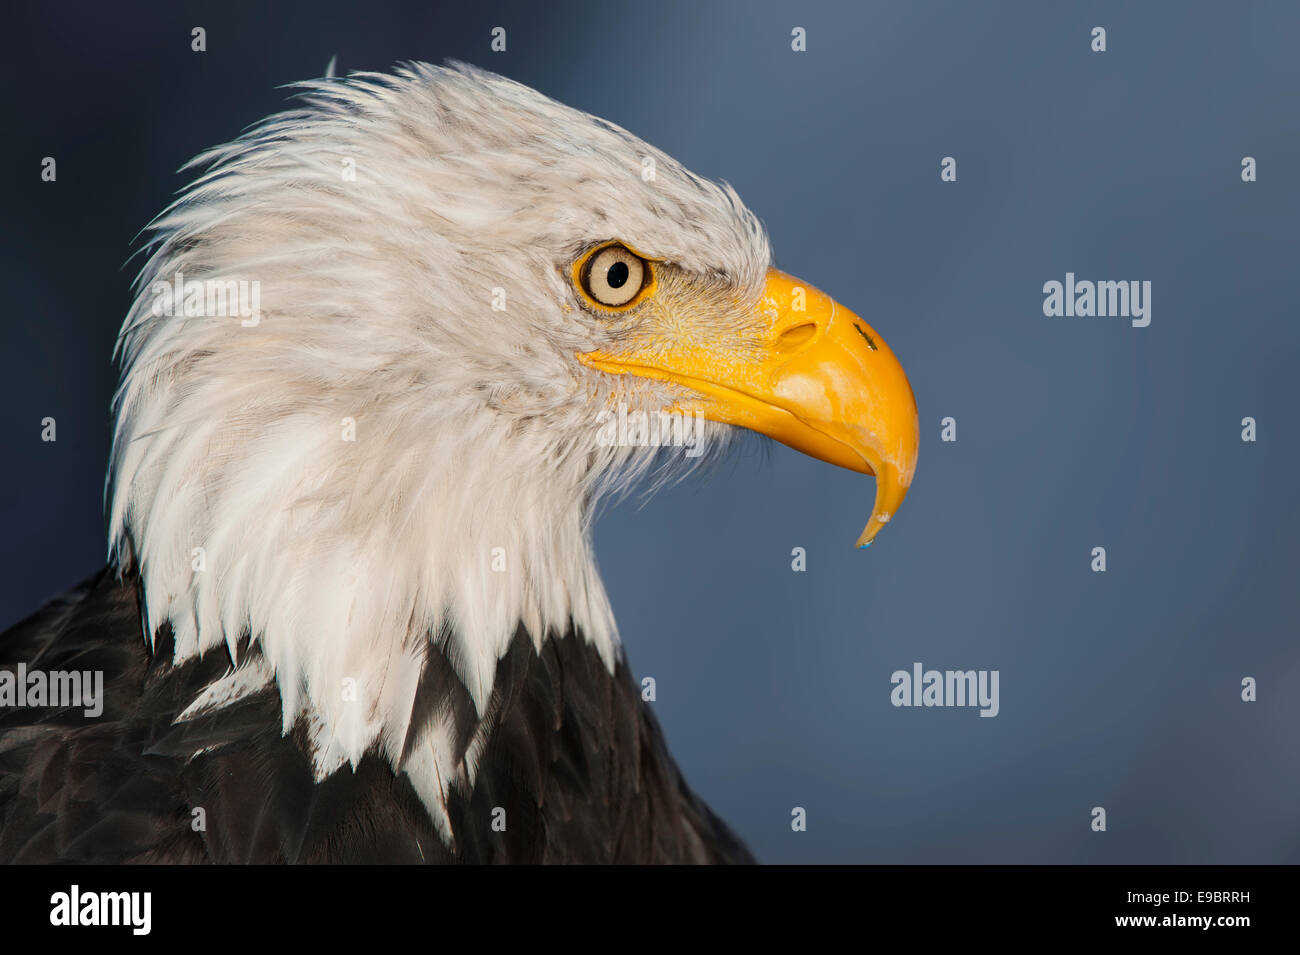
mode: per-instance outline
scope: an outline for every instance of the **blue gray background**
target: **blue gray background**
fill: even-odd
[[[685,775],[766,861],[989,862],[1300,862],[1300,656],[1296,633],[1297,256],[1300,150],[1300,6],[1278,3],[555,3],[242,5],[48,5],[7,11],[4,281],[2,626],[98,568],[104,560],[102,500],[116,331],[128,305],[132,237],[184,182],[176,167],[284,104],[283,83],[321,74],[336,53],[341,69],[385,69],[400,59],[473,61],[627,127],[704,175],[730,180],[771,231],[779,266],[826,290],[874,324],[903,360],[918,399],[923,434],[918,474],[906,506],[869,552],[851,547],[871,508],[872,481],[756,440],[706,476],[609,510],[597,528],[597,550],[635,671],[658,680],[657,711]],[[1001,670],[1001,714],[891,707],[889,674],[912,665]],[[1045,319],[1041,286],[1070,270],[1081,278],[1153,281],[1153,323],[1143,330],[1117,319]],[[58,157],[58,184],[39,183],[39,160]],[[39,442],[39,420],[57,417],[59,442]],[[1259,703],[1240,702],[1241,677],[1259,680]],[[957,157],[959,182],[940,182],[941,157]],[[188,49],[193,25],[208,29],[208,53]],[[1107,547],[1109,572],[1089,571],[1092,547]],[[507,27],[508,52],[489,52],[489,31]],[[1240,181],[1244,155],[1258,158],[1259,182]],[[1106,27],[1109,51],[1090,52],[1090,29]],[[1090,832],[1091,807],[1108,810],[1108,832]],[[1245,415],[1258,418],[1258,443],[1239,440]],[[791,27],[807,28],[807,53],[790,51]],[[957,443],[938,440],[942,417],[957,419]],[[807,808],[808,831],[791,832],[791,807]],[[790,571],[794,546],[807,549],[807,572]]]

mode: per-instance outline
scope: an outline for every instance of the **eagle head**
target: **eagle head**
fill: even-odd
[[[436,810],[448,785],[473,779],[475,751],[455,752],[442,716],[414,726],[411,708],[426,655],[445,653],[482,716],[490,702],[496,665],[521,624],[537,643],[572,629],[595,646],[611,669],[619,651],[613,617],[592,556],[590,525],[596,499],[648,468],[657,448],[608,439],[610,415],[644,415],[689,438],[668,457],[685,462],[738,427],[758,432],[826,461],[876,477],[875,505],[859,543],[868,544],[901,504],[913,476],[919,439],[915,401],[899,362],[874,328],[818,290],[774,269],[767,234],[731,188],[704,180],[621,128],[555,102],[520,84],[471,68],[411,64],[390,75],[361,73],[302,84],[297,104],[189,164],[205,170],[151,226],[147,257],[118,345],[123,364],[110,475],[110,547],[116,564],[140,574],[148,640],[168,624],[178,664],[225,644],[236,669],[192,704],[192,712],[222,706],[252,688],[278,683],[285,730],[304,720],[320,779],[376,746]]]

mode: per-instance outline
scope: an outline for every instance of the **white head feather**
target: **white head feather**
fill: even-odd
[[[612,668],[618,648],[614,619],[593,559],[589,525],[597,496],[647,466],[645,450],[602,446],[595,415],[619,400],[657,411],[673,398],[666,385],[603,375],[580,366],[573,355],[602,346],[617,329],[580,306],[566,266],[600,240],[619,239],[743,300],[755,300],[771,257],[764,231],[729,188],[704,181],[627,132],[508,80],[476,70],[414,64],[393,75],[364,74],[303,84],[302,103],[193,161],[210,167],[151,227],[150,254],[118,344],[124,363],[110,476],[110,547],[119,567],[137,567],[143,584],[147,637],[170,621],[178,663],[249,636],[264,657],[191,706],[208,708],[271,678],[279,684],[285,730],[306,719],[319,779],[374,747],[411,778],[436,815],[447,785],[473,779],[473,759],[450,766],[445,731],[408,726],[423,659],[433,644],[450,658],[481,715],[489,702],[496,665],[521,622],[537,642],[574,624]],[[154,283],[171,283],[178,272],[188,280],[257,281],[261,320],[250,328],[237,317],[155,315]],[[409,731],[428,740],[398,766]],[[505,290],[505,311],[493,310],[494,290]],[[653,181],[641,176],[646,157],[654,159]],[[355,440],[346,440],[344,418],[355,421]]]

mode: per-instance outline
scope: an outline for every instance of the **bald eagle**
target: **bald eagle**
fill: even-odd
[[[520,84],[467,66],[404,65],[391,74],[360,73],[301,84],[294,106],[194,160],[199,176],[151,225],[135,299],[117,342],[122,368],[108,481],[109,567],[0,637],[0,860],[18,862],[746,862],[750,853],[684,781],[629,670],[592,552],[595,502],[665,460],[684,461],[679,448],[608,439],[610,413],[685,418],[699,447],[717,448],[734,429],[748,429],[876,480],[875,506],[858,543],[867,545],[901,504],[914,472],[919,437],[915,401],[900,363],[874,328],[818,290],[774,269],[766,231],[730,187],[704,180],[619,127],[555,102]],[[97,672],[104,678],[99,713],[54,691]]]

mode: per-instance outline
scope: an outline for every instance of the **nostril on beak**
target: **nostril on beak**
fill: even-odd
[[[814,323],[809,322],[794,326],[781,333],[778,337],[775,344],[776,349],[781,352],[789,352],[803,345],[815,335],[817,327]]]

